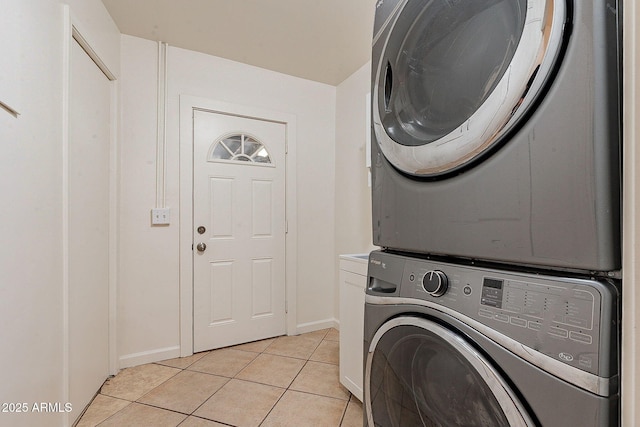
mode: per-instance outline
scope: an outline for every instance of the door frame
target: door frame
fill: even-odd
[[[193,110],[199,110],[281,123],[285,125],[285,217],[286,221],[285,242],[285,284],[286,334],[290,335],[296,332],[297,249],[296,164],[296,116],[292,114],[187,95],[180,95],[179,135],[180,165],[179,235],[179,258],[180,332],[180,357],[193,355],[193,176]]]
[[[68,402],[70,395],[70,331],[69,316],[70,302],[69,213],[69,150],[71,125],[70,120],[70,100],[72,59],[71,52],[73,43],[77,42],[110,82],[110,95],[111,99],[109,124],[111,131],[109,145],[109,166],[108,258],[108,318],[108,349],[109,373],[114,376],[118,371],[117,340],[117,285],[118,265],[117,261],[118,245],[118,223],[119,200],[118,192],[119,178],[119,78],[109,67],[86,36],[92,35],[92,31],[77,18],[69,5],[62,4],[63,23],[62,70],[62,175],[61,183],[62,191],[62,236],[61,243],[62,257],[63,343],[62,378],[63,400]],[[69,423],[71,414],[64,412],[63,417],[65,425]]]

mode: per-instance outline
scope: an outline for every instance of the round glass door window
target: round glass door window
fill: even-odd
[[[412,426],[473,427],[501,427],[532,426],[533,424],[514,394],[487,361],[457,335],[426,319],[400,318],[392,321],[392,326],[379,331],[374,340],[375,348],[369,355],[365,377],[365,403],[369,425],[396,427]]]
[[[466,165],[498,142],[529,106],[545,82],[555,60],[562,41],[562,28],[566,12],[563,2],[551,0],[476,0],[472,1],[406,0],[382,34],[385,42],[374,83],[374,127],[378,143],[389,161],[404,172],[421,176],[432,176],[447,173]]]

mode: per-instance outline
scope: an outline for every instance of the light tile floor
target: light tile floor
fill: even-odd
[[[298,427],[362,427],[362,404],[339,383],[339,370],[338,331],[333,328],[295,336],[285,336],[197,354],[184,358],[173,359],[126,369],[107,381],[78,423],[77,427],[98,426],[208,427],[221,426],[253,427],[257,426]]]

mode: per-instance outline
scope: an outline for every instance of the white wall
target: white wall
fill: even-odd
[[[338,256],[342,254],[367,253],[373,250],[371,220],[371,189],[368,185],[368,174],[366,166],[366,150],[365,145],[367,134],[371,130],[366,127],[367,106],[365,97],[370,91],[370,61],[337,86],[336,109],[335,196],[336,251],[334,257],[336,272],[335,282],[338,283]],[[339,318],[339,299],[336,291],[334,303],[335,317]]]
[[[20,23],[17,34],[2,34],[3,43],[14,43],[21,54],[16,56],[20,62],[10,65],[19,68],[15,84],[19,86],[18,119],[0,109],[0,192],[2,199],[0,210],[0,307],[3,377],[0,395],[0,402],[58,401],[62,399],[63,330],[62,315],[62,258],[61,251],[62,229],[61,155],[62,143],[62,11],[59,4],[48,1],[26,2],[14,0],[15,4],[19,3]],[[61,416],[29,416],[0,414],[0,423],[8,425],[60,425]],[[2,64],[1,70],[10,64]]]
[[[156,154],[156,132],[157,48],[154,42],[122,36],[121,90],[120,205],[118,301],[117,328],[118,352],[120,368],[159,359],[156,354],[179,349],[178,284],[178,242],[177,211],[173,210],[173,225],[168,227],[150,227],[150,209],[155,206]],[[168,206],[173,207],[178,205],[177,193],[168,192]],[[150,356],[149,360],[140,360],[141,355]]]
[[[118,317],[118,347],[121,367],[178,355],[180,339],[179,308],[179,95],[189,95],[296,115],[297,141],[297,201],[298,243],[297,324],[300,332],[333,324],[334,278],[334,191],[335,87],[293,77],[207,55],[172,47],[168,51],[168,91],[166,205],[171,208],[172,225],[165,227],[150,227],[150,209],[155,205],[156,173],[156,112],[157,44],[137,37],[122,36],[122,77],[121,81],[122,113],[120,247]]]
[[[63,76],[64,10],[60,2],[48,0],[12,0],[3,5],[3,13],[12,14],[18,24],[11,33],[4,27],[0,27],[0,38],[5,46],[10,45],[12,62],[3,62],[7,57],[0,58],[0,73],[15,69],[13,85],[17,108],[20,114],[16,119],[0,108],[0,192],[3,198],[0,210],[0,320],[1,361],[3,368],[0,402],[24,402],[32,405],[37,402],[64,402],[65,392],[64,345],[63,248]],[[118,52],[119,45],[110,45],[108,33],[117,35],[118,31],[99,0],[84,1],[76,0],[71,5],[77,22],[92,21],[104,30],[99,50]],[[0,425],[23,426],[59,426],[65,423],[65,415],[57,413],[0,414]],[[115,74],[119,67],[118,58],[105,58]],[[83,3],[81,10],[76,10],[75,4]],[[93,34],[89,26],[87,34]]]

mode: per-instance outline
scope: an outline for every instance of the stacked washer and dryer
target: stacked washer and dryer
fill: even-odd
[[[620,64],[621,4],[616,0],[377,0],[374,29],[372,71],[372,167],[373,243],[383,248],[370,254],[365,310],[364,387],[365,426],[619,426],[620,313],[621,83]]]

